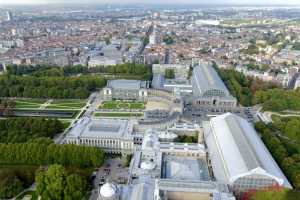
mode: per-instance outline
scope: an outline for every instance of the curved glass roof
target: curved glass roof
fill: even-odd
[[[193,73],[192,86],[193,84],[193,92],[195,96],[195,94],[198,96],[202,96],[209,91],[215,91],[214,95],[221,96],[219,95],[230,96],[230,94],[227,88],[224,83],[221,79],[218,74],[212,66],[204,64],[202,64],[194,68]],[[218,91],[217,93],[215,92]]]

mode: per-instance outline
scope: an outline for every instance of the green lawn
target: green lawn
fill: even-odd
[[[143,115],[143,113],[134,112],[130,113],[126,112],[111,112],[107,113],[95,113],[94,116],[99,117],[142,117]]]
[[[48,109],[80,109],[85,106],[85,104],[75,105],[58,104],[57,104],[51,104],[45,108]]]
[[[15,108],[19,109],[26,108],[30,108],[35,109],[33,108],[38,108],[44,103],[45,103],[46,100],[38,99],[28,99],[24,100],[20,99],[20,100],[18,99],[14,101],[16,102],[16,104]]]
[[[47,109],[80,109],[86,105],[86,101],[84,100],[54,100],[48,107],[47,105]]]
[[[144,109],[145,108],[145,104],[143,103],[130,103],[130,109]]]
[[[98,108],[103,109],[143,109],[145,108],[145,104],[141,102],[133,102],[117,101],[109,101],[102,103],[102,105]]]
[[[22,104],[17,103],[16,104],[15,108],[18,109],[38,109],[40,106],[40,104],[30,104],[20,103]]]
[[[16,101],[20,102],[31,103],[42,104],[46,102],[48,100],[44,99],[17,99],[14,101],[18,102]]]
[[[100,107],[100,108],[105,109],[117,109],[118,107],[118,105],[119,103],[115,101],[112,101],[108,102],[104,102]]]
[[[123,102],[125,103],[120,103],[118,104],[118,108],[123,109],[129,109],[130,108],[130,104],[128,103],[127,103]]]
[[[65,104],[72,103],[70,104],[77,103],[86,103],[86,100],[80,99],[56,99],[51,103],[56,104]]]

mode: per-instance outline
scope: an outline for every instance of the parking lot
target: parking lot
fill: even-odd
[[[125,163],[123,159],[119,158],[110,158],[112,159],[107,159],[103,165],[94,175],[94,184],[93,182],[94,187],[90,200],[96,200],[97,198],[97,192],[99,188],[100,187],[105,183],[108,181],[118,184],[126,184],[128,179],[129,173],[129,168],[125,166]]]
[[[196,109],[191,106],[186,106],[184,110],[183,117],[188,120],[195,123],[199,123],[203,121],[209,120],[209,118],[214,116],[219,115],[226,113],[227,112],[223,112],[216,110],[217,111],[204,110]],[[251,107],[240,107],[231,112],[234,113],[246,119],[250,122],[254,122],[257,120],[256,113],[255,115],[256,111]]]

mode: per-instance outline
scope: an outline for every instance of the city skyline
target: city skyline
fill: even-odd
[[[117,0],[99,0],[101,1],[93,0],[87,0],[83,1],[75,0],[68,1],[62,0],[12,0],[10,1],[0,0],[0,5],[4,5],[15,4],[19,5],[26,4],[30,5],[39,4],[94,4],[197,4],[201,5],[202,4],[206,5],[215,4],[225,4],[248,5],[252,5],[250,4],[261,5],[300,5],[300,2],[297,0],[266,0],[262,1],[256,0],[247,0],[242,2],[238,0],[216,0],[212,2],[203,1],[195,0],[189,0],[185,1],[181,0],[166,0],[162,1],[156,0],[145,0],[141,2],[142,1],[134,0],[126,0],[121,2]]]
[[[269,199],[288,200],[299,200],[300,194],[300,0],[141,0],[0,0],[0,199],[46,199],[65,200],[72,199],[101,200],[263,200]]]

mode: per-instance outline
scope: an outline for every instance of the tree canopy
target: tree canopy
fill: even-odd
[[[223,69],[217,68],[216,63],[214,66],[215,68],[218,72],[221,78],[224,82],[233,96],[235,96],[240,104],[244,106],[251,106],[257,103],[258,103],[254,97],[257,92],[266,90],[278,87],[277,85],[273,83],[265,82],[259,79],[248,77],[247,77],[242,73],[234,70],[228,69]]]
[[[165,72],[165,78],[170,79],[174,79],[175,78],[175,74],[174,69],[166,69]]]
[[[60,164],[65,166],[84,167],[98,167],[102,165],[104,161],[104,153],[101,149],[94,147],[81,146],[73,145],[61,145],[55,144],[49,139],[45,139],[41,138],[25,143],[0,143],[0,164],[15,165],[37,165]]]
[[[263,109],[266,110],[273,111],[294,110],[300,110],[300,90],[293,90],[275,89],[272,89],[268,90],[262,90],[258,91],[255,95],[255,101],[256,103],[260,103],[263,105]]]
[[[266,190],[262,190],[251,192],[251,194],[246,194],[244,198],[240,198],[243,200],[298,200],[300,195],[299,191],[286,189],[270,189]]]
[[[0,120],[0,142],[5,143],[13,143],[26,142],[26,141],[41,137],[47,137],[52,138],[57,134],[62,132],[63,130],[63,126],[62,122],[56,119],[34,118],[7,118],[9,119]]]
[[[17,97],[40,98],[87,98],[90,92],[102,87],[106,85],[106,80],[101,77],[91,76],[69,77],[48,77],[24,76],[8,75],[0,76],[0,97]]]
[[[0,199],[5,199],[14,197],[17,194],[21,192],[25,188],[30,186],[34,180],[35,174],[35,170],[38,168],[34,166],[1,166],[0,169]]]
[[[63,166],[59,165],[50,165],[47,171],[41,170],[36,174],[37,191],[38,195],[40,195],[42,199],[47,200],[65,200],[82,199],[85,193],[86,188],[87,184],[85,179],[76,174],[70,174],[69,176]]]
[[[120,64],[112,66],[104,66],[88,67],[80,65],[62,67],[37,65],[38,66],[24,65],[9,65],[7,68],[7,75],[29,75],[39,77],[43,77],[48,76],[46,77],[57,76],[55,77],[72,76],[82,74],[86,75],[94,73],[101,73],[115,75],[124,76],[124,78],[127,76],[133,76],[139,79],[145,79],[150,80],[152,75],[152,70],[151,66],[142,64],[130,63],[126,63],[124,64]]]
[[[279,137],[278,135],[282,134],[287,135],[291,134],[290,136],[299,138],[299,129],[294,133],[295,129],[299,128],[300,128],[299,123],[294,120],[296,119],[288,120],[285,121],[275,122],[275,124],[266,125],[262,122],[255,123],[255,127],[258,132],[261,133],[262,139],[277,162],[283,170],[293,185],[296,189],[300,189],[300,145],[299,140],[290,140],[293,138],[287,139],[284,137]],[[290,131],[289,128],[290,124],[292,126]],[[283,131],[281,134],[279,131]]]

